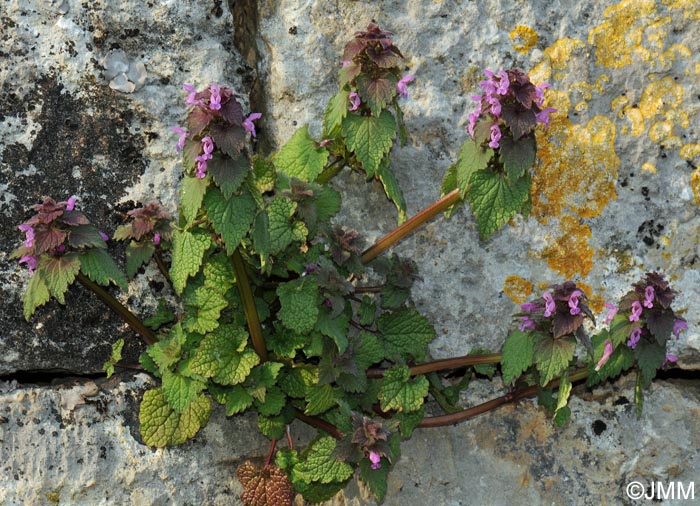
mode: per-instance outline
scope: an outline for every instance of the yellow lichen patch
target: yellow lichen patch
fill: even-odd
[[[694,161],[697,165],[700,160],[700,144],[686,144],[681,147],[680,152],[680,157],[685,160]]]
[[[521,25],[517,25],[510,33],[510,38],[513,43],[514,49],[519,52],[525,54],[537,44],[538,36],[535,30],[527,26]]]
[[[695,169],[691,175],[691,180],[690,185],[693,192],[695,204],[700,204],[700,168]]]
[[[643,171],[648,172],[652,174],[656,174],[656,166],[651,163],[647,162],[646,162],[642,164],[641,168]]]
[[[673,129],[673,124],[667,121],[660,121],[652,125],[649,130],[649,136],[652,141],[660,144],[665,140],[672,135]]]
[[[606,8],[604,12],[605,21],[589,31],[588,43],[595,48],[595,52],[598,64],[610,68],[620,68],[632,63],[634,56],[645,61],[649,58],[648,51],[641,46],[645,29],[650,23],[643,23],[643,18],[648,17],[656,13],[656,0],[624,0],[618,4]]]
[[[532,283],[518,276],[512,275],[514,276],[508,276],[505,280],[503,289],[505,294],[514,302],[518,304],[524,303],[532,292],[533,287]]]
[[[604,301],[603,297],[599,294],[594,292],[591,286],[585,283],[581,282],[577,282],[577,286],[585,293],[588,299],[588,305],[591,309],[593,313],[599,313],[603,311],[604,307]]]
[[[556,272],[567,278],[571,278],[578,274],[585,279],[593,265],[594,250],[590,247],[589,242],[591,231],[588,225],[581,224],[576,216],[566,215],[560,218],[561,235],[552,241],[539,255],[548,262],[549,267]]]
[[[683,128],[689,128],[690,124],[687,113],[680,109],[670,109],[665,112],[665,116],[666,120],[671,122]]]
[[[669,68],[673,65],[671,64],[678,59],[689,58],[692,56],[692,52],[687,46],[680,44],[673,44],[665,51],[659,56],[659,61],[664,68]]]
[[[551,46],[544,50],[544,53],[551,69],[558,70],[566,70],[570,62],[571,62],[574,51],[585,49],[586,45],[583,41],[577,39],[567,38],[563,38],[558,40]],[[548,76],[543,79],[547,79],[550,77]]]
[[[614,111],[620,109],[625,106],[630,102],[626,95],[622,95],[615,98],[611,100],[611,109]],[[618,113],[618,118],[623,118],[623,112],[621,109]]]
[[[645,132],[646,127],[644,117],[638,107],[632,106],[625,106],[621,112],[621,116],[629,121],[630,125],[624,125],[621,130],[622,135],[638,136]]]
[[[670,76],[665,78],[649,83],[642,94],[639,104],[639,108],[644,118],[649,119],[661,113],[666,109],[678,108],[682,104],[683,98],[683,87],[677,83]]]
[[[700,4],[698,4],[697,0],[662,0],[662,3],[671,9],[682,9],[685,18],[697,21],[700,21]]]
[[[537,138],[539,165],[533,180],[533,205],[532,214],[545,223],[548,216],[561,216],[566,209],[584,218],[598,216],[610,200],[616,198],[615,183],[620,162],[614,148],[616,129],[608,117],[596,116],[586,125],[573,125],[563,116],[558,113],[553,116],[549,132],[538,132]]]

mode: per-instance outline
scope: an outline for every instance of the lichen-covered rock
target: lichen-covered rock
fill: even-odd
[[[21,297],[28,275],[8,254],[21,242],[16,226],[25,219],[28,207],[48,196],[61,200],[77,195],[77,204],[108,236],[122,221],[131,201],[161,200],[174,211],[181,165],[174,147],[178,137],[169,129],[185,120],[183,81],[202,88],[212,82],[226,83],[246,97],[251,83],[250,72],[233,48],[233,18],[223,2],[161,2],[65,1],[52,4],[38,1],[4,2],[0,22],[3,64],[0,68],[0,188],[0,300],[4,301],[0,318],[0,376],[23,370],[55,369],[82,372],[100,371],[113,341],[127,335],[132,358],[138,345],[124,325],[88,292],[77,286],[70,290],[65,308],[53,301],[39,310],[28,324],[22,316]],[[110,252],[123,260],[123,249],[111,244]],[[140,296],[130,300],[138,313]],[[163,286],[161,277],[154,280],[156,288]]]

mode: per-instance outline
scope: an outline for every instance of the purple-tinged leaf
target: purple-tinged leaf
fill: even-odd
[[[581,313],[575,316],[570,315],[568,312],[557,311],[554,316],[552,326],[552,330],[554,338],[557,339],[565,335],[573,335],[577,328],[581,326],[583,322],[583,317]]]
[[[646,317],[647,327],[656,340],[661,345],[665,345],[673,330],[675,319],[673,312],[668,310],[660,311],[653,311],[647,311]]]
[[[35,255],[39,255],[45,252],[47,252],[63,243],[67,235],[66,231],[54,228],[48,229],[40,229],[35,231],[34,248]]]
[[[139,219],[135,219],[132,224],[132,235],[134,239],[139,240],[145,235],[149,233],[154,229],[155,225],[155,221]]]
[[[381,68],[389,68],[398,67],[401,63],[401,57],[389,48],[386,48],[379,50],[375,47],[369,46],[366,51],[368,57]]]
[[[356,64],[351,64],[351,65],[341,68],[339,72],[339,85],[341,89],[347,84],[352,83],[355,79],[361,72],[361,66]]]
[[[536,145],[534,136],[530,136],[522,137],[519,141],[514,141],[510,135],[504,135],[500,140],[500,152],[499,150],[500,159],[504,166],[511,180],[516,180],[524,174],[526,170],[530,169],[533,165],[535,161],[536,151]]]
[[[232,96],[229,100],[222,104],[220,112],[223,118],[230,124],[240,126],[242,123],[244,115],[242,107],[240,103]]]
[[[250,162],[246,156],[241,154],[231,157],[224,154],[216,153],[212,159],[208,163],[208,172],[213,178],[216,184],[221,190],[225,198],[229,199],[234,192],[237,191],[248,174],[250,169]]]
[[[358,91],[364,102],[368,104],[371,110],[373,116],[379,116],[381,112],[393,99],[396,94],[396,88],[397,80],[395,76],[389,72],[385,72],[378,79],[373,79],[366,75],[360,75],[357,79],[357,85]]]
[[[213,117],[205,110],[200,107],[195,107],[189,112],[187,119],[189,132],[191,137],[195,137],[201,134],[203,131],[209,124]]]
[[[62,216],[60,221],[66,224],[71,226],[82,225],[86,225],[90,223],[86,216],[82,213],[77,211],[65,211]]]
[[[216,147],[231,157],[234,158],[238,156],[244,146],[246,130],[243,127],[235,125],[226,125],[216,124],[211,126],[210,133]]]
[[[359,38],[355,38],[348,42],[344,48],[343,57],[343,61],[350,61],[366,47],[367,41],[363,39]]]
[[[505,121],[507,126],[510,127],[513,137],[516,141],[533,130],[536,124],[536,117],[534,112],[530,109],[523,109],[513,105],[507,105],[502,107],[502,117]]]
[[[182,152],[183,156],[183,166],[186,171],[193,169],[196,163],[196,158],[202,151],[202,146],[201,142],[189,139],[185,143],[184,148]]]
[[[73,228],[69,231],[68,238],[68,242],[72,247],[77,248],[95,247],[100,248],[106,248],[106,243],[102,238],[98,229],[92,225],[82,225]]]

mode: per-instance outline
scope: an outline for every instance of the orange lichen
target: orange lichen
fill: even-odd
[[[577,282],[577,287],[581,289],[586,295],[588,299],[588,305],[591,309],[594,314],[597,314],[602,312],[604,308],[604,298],[599,294],[594,292],[591,286],[585,283],[581,282]]]
[[[691,175],[690,184],[694,197],[695,204],[700,204],[700,168],[695,169]]]
[[[547,261],[551,269],[567,278],[571,278],[578,274],[582,277],[586,277],[593,265],[594,251],[587,242],[591,236],[591,231],[588,225],[580,224],[578,218],[570,215],[564,215],[560,220],[561,235],[549,244],[539,255]]]
[[[514,49],[519,52],[525,54],[537,44],[538,36],[535,30],[527,26],[521,25],[517,25],[510,33],[510,38],[513,43]]]
[[[518,276],[509,276],[505,279],[503,289],[505,294],[514,302],[518,304],[524,303],[528,298],[532,292],[533,288],[533,284],[530,282]]]

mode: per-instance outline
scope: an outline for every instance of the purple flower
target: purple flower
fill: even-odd
[[[109,236],[105,233],[103,231],[99,231],[99,234],[101,237],[105,242],[109,240]]]
[[[479,105],[477,109],[473,112],[469,114],[469,123],[467,128],[468,134],[469,132],[470,137],[474,138],[474,130],[481,113],[481,105]]]
[[[633,349],[636,348],[637,345],[640,339],[642,333],[641,328],[636,327],[630,334],[630,337],[627,343],[628,346]]]
[[[525,303],[520,305],[521,309],[521,310],[530,312],[535,311],[539,308],[538,307],[537,305],[533,303]]]
[[[202,147],[205,155],[208,155],[207,159],[211,159],[214,147],[213,141],[210,136],[206,136],[202,138]]]
[[[21,257],[19,261],[20,264],[25,263],[26,263],[29,270],[30,275],[33,275],[34,271],[36,268],[38,264],[38,258],[35,256],[24,255],[26,256]]]
[[[25,224],[18,225],[19,230],[25,233],[25,241],[24,246],[30,249],[33,245],[33,242],[35,238],[35,233],[33,228],[29,225]]]
[[[207,162],[201,156],[197,156],[196,159],[197,164],[196,165],[196,172],[195,176],[200,179],[206,178]]]
[[[674,321],[673,332],[673,333],[677,339],[678,338],[681,331],[683,330],[687,330],[688,326],[686,322],[678,319]]]
[[[604,321],[605,324],[609,324],[617,313],[618,312],[618,308],[614,305],[606,302],[604,305],[609,311]]]
[[[68,211],[73,211],[76,202],[76,198],[73,196],[72,196],[67,200],[66,209]]]
[[[536,86],[535,97],[535,102],[540,108],[543,104],[544,98],[544,90],[551,87],[550,83],[544,83],[540,83],[542,84]]]
[[[361,103],[361,101],[359,96],[356,92],[352,92],[349,94],[349,98],[351,105],[349,108],[350,111],[354,111],[358,109]]]
[[[536,322],[531,319],[527,316],[522,316],[521,319],[521,323],[518,327],[519,331],[525,332],[533,330],[536,328]]]
[[[492,114],[497,117],[499,117],[501,113],[501,104],[497,97],[495,96],[488,96],[487,95],[486,100],[491,106],[491,110],[490,108],[491,114]]]
[[[304,276],[312,272],[316,271],[319,267],[319,265],[315,263],[312,263],[308,264],[302,274],[302,276]]]
[[[186,106],[198,105],[202,105],[201,100],[196,99],[197,92],[195,88],[189,84],[183,83],[182,88],[189,92],[189,94],[185,102]]]
[[[324,139],[319,143],[319,147],[324,147],[328,144],[334,140],[332,139]]]
[[[323,301],[323,305],[328,308],[332,309],[333,307],[333,303],[331,299],[327,298]]]
[[[595,371],[599,371],[602,367],[607,361],[614,350],[611,341],[606,340],[603,354],[601,358],[598,362],[595,368]]]
[[[196,168],[196,177],[201,179],[206,176],[207,165],[207,161],[213,158],[212,154],[214,147],[212,139],[208,135],[207,137],[202,138],[202,142],[203,154],[197,156],[195,159],[197,163]]]
[[[379,469],[381,466],[381,457],[378,453],[374,451],[370,451],[369,454],[369,459],[371,463],[371,468],[374,470]]]
[[[571,294],[568,301],[568,305],[570,308],[570,314],[575,316],[581,313],[581,309],[578,306],[579,300],[578,300],[582,293],[580,290],[574,290]]]
[[[261,113],[251,113],[242,123],[242,125],[246,131],[250,133],[254,137],[256,137],[256,133],[255,126],[253,121],[260,119],[262,115]]]
[[[664,362],[662,364],[661,368],[665,368],[669,363],[673,362],[677,362],[678,358],[673,354],[668,353],[670,354],[666,354]]]
[[[629,321],[631,322],[635,322],[639,321],[641,315],[643,310],[642,306],[638,301],[634,301],[632,304],[631,309],[632,307],[632,312],[630,316],[629,317]]]
[[[221,110],[221,103],[220,86],[216,84],[212,84],[210,87],[210,110]]]
[[[556,309],[556,305],[551,294],[547,293],[543,293],[543,297],[546,302],[544,315],[545,317],[549,317],[554,313]]]
[[[176,126],[171,128],[172,131],[180,135],[176,146],[176,150],[177,152],[181,151],[184,147],[186,140],[188,136],[187,131],[179,127]]]
[[[414,81],[414,76],[410,75],[406,75],[399,80],[396,86],[397,87],[397,91],[403,99],[408,99],[408,94],[407,83]]]
[[[342,66],[343,68],[347,67],[351,65],[351,61],[349,60],[345,60],[342,62]]]
[[[650,285],[645,288],[645,299],[643,303],[644,307],[649,308],[653,308],[653,301],[655,296],[655,292],[653,286]]]
[[[535,114],[536,120],[537,122],[541,123],[547,127],[549,126],[549,114],[557,111],[557,109],[553,108],[546,108]]]
[[[507,72],[501,70],[498,74],[500,80],[498,85],[496,89],[496,93],[503,96],[507,94],[509,89],[510,81]]]
[[[157,246],[160,242],[161,241],[161,237],[159,233],[154,233],[153,238],[153,244]]]
[[[491,139],[488,145],[492,148],[498,148],[499,146],[499,142],[501,138],[501,133],[500,129],[498,125],[493,125],[490,127],[491,135]]]

